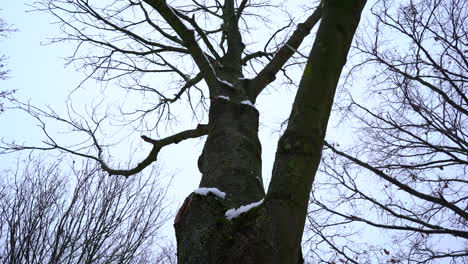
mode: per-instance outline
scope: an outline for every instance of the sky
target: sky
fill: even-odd
[[[10,37],[0,42],[0,52],[9,56],[8,67],[11,71],[8,80],[0,82],[0,89],[16,90],[15,97],[21,100],[40,107],[51,107],[59,113],[66,110],[65,102],[69,95],[81,82],[85,77],[84,73],[76,70],[74,65],[65,65],[65,58],[74,53],[74,43],[45,45],[51,38],[61,34],[58,26],[49,14],[42,12],[31,12],[32,8],[27,5],[28,1],[5,1],[0,6],[0,16],[17,29]],[[277,140],[280,134],[281,123],[287,118],[293,98],[295,92],[290,88],[280,90],[277,84],[259,98],[256,107],[260,113],[260,138],[262,142],[263,175],[266,187],[272,166]],[[161,151],[158,160],[158,164],[164,170],[165,174],[174,176],[172,185],[177,187],[173,192],[177,200],[181,201],[193,190],[197,188],[200,178],[200,174],[197,168],[197,160],[203,145],[203,140],[195,139],[166,147]],[[0,115],[0,123],[9,129],[2,129],[0,137],[6,139],[13,139],[17,142],[38,143],[43,139],[43,135],[33,119],[14,111],[10,111],[6,114]],[[141,151],[136,147],[141,143],[140,134],[136,133],[120,146],[112,153],[113,160],[124,161],[132,154],[135,161],[149,151],[149,146],[144,145]],[[108,92],[102,90],[102,84],[94,81],[87,81],[78,92],[73,92],[73,105],[88,107],[93,101],[93,97]],[[196,124],[181,117],[181,121],[173,125],[173,132],[194,128]],[[0,166],[4,167],[12,163],[9,159],[14,159],[16,155],[10,155],[0,160]],[[128,95],[116,92],[111,94],[119,101]],[[68,135],[55,135],[65,141],[69,140]],[[48,123],[51,131],[55,128],[63,129]],[[290,5],[296,5],[302,1],[290,1]],[[136,154],[132,152],[131,148],[139,150]]]
[[[56,36],[59,32],[58,26],[48,14],[40,12],[27,12],[32,9],[26,5],[27,1],[4,1],[0,6],[0,16],[17,29],[10,37],[0,42],[0,52],[9,56],[8,67],[11,71],[9,80],[0,81],[0,90],[16,90],[15,96],[22,101],[29,101],[34,105],[42,107],[50,106],[60,113],[66,110],[65,101],[85,77],[84,73],[76,70],[74,65],[65,66],[64,58],[71,55],[74,50],[74,45],[64,44],[44,45],[50,37]],[[194,139],[165,147],[159,154],[157,164],[161,169],[162,178],[164,183],[171,182],[168,198],[173,201],[171,209],[173,216],[184,200],[193,190],[197,189],[201,176],[197,166],[197,159],[201,152],[204,141],[199,139]],[[269,176],[271,172],[277,141],[280,135],[280,125],[287,118],[294,95],[294,89],[278,89],[277,85],[275,89],[271,89],[257,100],[256,107],[260,113],[260,139],[262,143],[263,176],[264,186],[268,186]],[[43,138],[42,132],[38,129],[34,120],[18,112],[10,111],[0,115],[0,138],[38,144]],[[115,161],[126,161],[131,154],[136,162],[139,157],[143,157],[149,150],[149,146],[138,147],[141,142],[140,133],[134,133],[119,147],[113,149],[112,155]],[[83,85],[83,89],[73,95],[74,105],[83,106],[91,104],[95,96],[103,92],[101,84],[93,81],[88,81]],[[349,131],[332,129],[334,121],[330,123],[328,136],[343,143],[351,138]],[[17,153],[0,157],[0,171],[16,164]],[[186,129],[194,128],[196,124],[182,118],[180,123],[174,124],[173,131],[177,132]],[[171,218],[165,228],[168,237],[173,237],[172,219]],[[63,141],[69,140],[68,135],[56,134]],[[114,93],[115,97],[126,97],[121,93]],[[61,127],[51,125],[52,129]],[[138,152],[133,153],[132,149]]]
[[[69,43],[49,45],[44,45],[50,37],[57,36],[60,32],[58,26],[48,14],[40,12],[27,12],[32,8],[27,6],[28,1],[3,1],[0,5],[0,16],[17,29],[9,38],[0,41],[0,53],[9,56],[8,67],[11,71],[9,80],[0,81],[0,90],[16,90],[15,96],[21,100],[40,107],[51,107],[62,114],[66,109],[65,101],[85,77],[84,73],[76,70],[74,65],[65,66],[64,58],[73,54],[74,46]],[[167,198],[172,201],[171,212],[174,216],[183,201],[193,190],[197,189],[201,176],[196,164],[204,143],[204,139],[194,139],[165,147],[159,154],[157,164],[160,168],[162,184],[171,183]],[[294,95],[294,88],[281,89],[277,84],[260,97],[256,104],[260,114],[260,139],[262,143],[263,176],[264,186],[268,186],[269,176],[271,172],[277,141],[280,135],[280,124],[287,118]],[[33,119],[15,111],[8,111],[0,115],[0,138],[39,145],[44,136]],[[128,99],[124,93],[112,92],[116,89],[103,89],[102,84],[94,81],[87,81],[80,91],[73,93],[73,103],[79,108],[87,108],[96,96],[109,95],[109,101]],[[149,146],[142,144],[138,131],[125,139],[119,146],[112,149],[112,158],[116,163],[126,161],[130,155],[134,155],[132,159],[135,163],[149,151]],[[341,144],[353,139],[349,130],[335,129],[333,119],[326,136]],[[173,124],[173,132],[194,128],[197,123],[182,117],[180,122]],[[0,170],[16,165],[17,154],[0,156]],[[163,229],[167,236],[173,238],[172,218]],[[63,142],[70,140],[69,134],[55,134]],[[368,232],[377,240],[383,239],[381,235],[376,236],[377,232],[367,227]],[[64,128],[49,124],[51,130]],[[129,99],[128,105],[140,103]],[[287,1],[293,4],[303,1]],[[358,85],[352,89],[359,89]]]
[[[0,5],[0,16],[17,29],[9,38],[0,41],[0,53],[9,56],[8,67],[11,71],[9,80],[0,81],[0,90],[16,90],[15,96],[21,100],[42,107],[50,106],[61,114],[66,110],[65,101],[85,77],[84,73],[76,70],[74,65],[65,66],[65,58],[73,53],[74,45],[68,44],[44,45],[50,37],[58,36],[60,28],[48,14],[39,12],[26,12],[32,9],[26,5],[29,1],[3,1]],[[171,213],[175,214],[181,203],[193,190],[197,189],[201,176],[197,166],[197,160],[204,143],[203,139],[195,139],[168,146],[160,152],[157,163],[161,170],[163,182],[171,182],[168,198],[172,201]],[[262,143],[263,176],[264,185],[268,186],[269,176],[271,172],[281,122],[287,118],[294,95],[294,88],[280,89],[276,86],[260,97],[256,105],[260,113],[260,139]],[[34,120],[17,112],[9,111],[0,115],[0,139],[39,144],[44,137]],[[135,162],[149,151],[149,145],[138,146],[142,143],[138,132],[129,136],[119,147],[113,148],[112,156],[114,161],[126,161],[131,154]],[[114,89],[102,90],[102,84],[89,80],[79,92],[73,94],[74,105],[84,108],[92,103],[95,96],[105,94]],[[352,135],[348,130],[335,129],[333,120],[329,126],[328,137],[341,144],[351,139]],[[0,170],[16,165],[17,154],[0,156]],[[181,121],[173,125],[173,132],[194,128],[196,123],[181,117]],[[125,93],[111,93],[109,101],[127,99]],[[172,218],[164,229],[168,237],[173,237]],[[64,142],[70,139],[68,134],[55,134]],[[50,124],[51,130],[64,128]],[[301,0],[287,2],[293,4],[301,3]],[[137,104],[140,102],[130,100],[129,104]],[[381,240],[382,236],[376,237],[374,232],[374,238]]]
[[[0,82],[0,90],[16,90],[15,97],[23,101],[39,107],[51,107],[59,113],[66,111],[65,102],[69,95],[81,82],[85,77],[84,73],[79,71],[72,65],[65,66],[65,58],[74,52],[74,45],[61,43],[50,45],[45,45],[51,37],[57,36],[60,32],[58,26],[49,14],[41,12],[31,12],[32,8],[27,5],[28,1],[3,1],[0,7],[0,16],[19,30],[0,42],[0,51],[8,56],[9,79]],[[190,193],[197,188],[201,177],[197,167],[197,160],[203,146],[203,140],[196,139],[165,147],[158,156],[158,165],[161,169],[165,181],[172,180],[169,196],[173,201],[173,214]],[[281,122],[286,119],[294,94],[290,89],[272,91],[261,97],[256,104],[261,116],[260,137],[262,144],[264,186],[268,185]],[[39,144],[45,138],[34,119],[15,111],[8,111],[0,116],[0,137],[6,141],[13,140],[19,143]],[[143,145],[143,149],[135,154],[129,149],[133,146],[141,144],[140,134],[136,133],[125,142],[123,147],[116,148],[112,155],[115,160],[125,161],[132,153],[135,161],[146,154],[149,146]],[[88,81],[79,92],[74,94],[73,105],[90,105],[94,96],[102,92],[101,84],[93,81]],[[0,162],[0,169],[5,169],[15,165],[18,154],[2,155]],[[174,132],[192,128],[196,125],[192,122],[187,125],[183,121],[173,126]],[[68,135],[56,134],[62,141],[70,141]],[[64,128],[48,124],[51,131],[55,128],[59,130]]]

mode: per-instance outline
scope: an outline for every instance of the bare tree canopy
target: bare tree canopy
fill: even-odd
[[[13,32],[17,30],[15,29],[2,18],[0,16],[0,39],[2,39],[7,37]],[[4,80],[8,78],[8,75],[9,71],[6,67],[6,62],[8,58],[5,54],[0,54],[0,80]],[[4,111],[3,106],[2,99],[4,99],[11,95],[11,94],[15,92],[11,90],[6,90],[0,89],[0,113]]]
[[[35,263],[39,264],[52,263],[169,263],[174,260],[175,255],[167,256],[158,252],[158,244],[164,247],[163,240],[158,241],[161,227],[167,218],[164,201],[165,191],[155,179],[147,180],[137,177],[130,180],[114,179],[110,178],[95,165],[89,163],[81,167],[73,165],[70,172],[63,171],[61,161],[45,165],[42,158],[34,158],[20,163],[15,171],[5,171],[1,173],[0,198],[0,263]]]
[[[172,1],[158,0],[128,1],[41,0],[35,3],[36,10],[49,12],[55,16],[64,32],[63,36],[51,41],[76,43],[76,52],[68,59],[100,82],[116,81],[127,92],[122,99],[132,107],[122,106],[119,112],[108,112],[104,101],[79,111],[70,101],[67,113],[59,113],[51,109],[43,109],[18,101],[13,101],[13,108],[23,110],[36,119],[46,138],[41,145],[26,145],[6,141],[2,147],[4,153],[22,150],[55,150],[94,160],[107,174],[131,177],[156,162],[161,149],[188,139],[206,136],[204,148],[198,160],[198,168],[202,175],[199,189],[188,196],[177,215],[174,225],[176,231],[178,263],[303,263],[301,244],[311,187],[320,162],[325,135],[337,85],[366,1],[330,0],[319,3],[305,3],[305,17],[298,23],[292,19],[287,27],[279,26],[271,31],[269,22],[264,14],[280,9],[270,1],[231,0],[219,1]],[[254,107],[258,97],[281,75],[298,86],[285,131],[279,140],[269,187],[265,191],[262,178],[261,144],[258,135],[260,112]],[[107,125],[116,122],[132,132],[140,132],[142,141],[152,146],[150,152],[136,164],[129,162],[113,164],[109,149],[117,140],[105,132]],[[158,136],[157,127],[174,117],[171,109],[179,102],[186,102],[182,115],[196,118],[199,124],[194,128],[163,137]],[[81,143],[61,140],[49,130],[52,120],[67,125]],[[297,65],[300,77],[293,79],[288,75],[288,67]],[[301,44],[320,20],[314,40]],[[129,100],[135,91],[141,101]],[[256,31],[254,25],[263,25],[264,31]],[[310,51],[309,55],[302,49],[305,45]]]
[[[0,18],[0,38],[6,38],[13,32],[17,30],[15,29],[2,18]],[[7,59],[6,55],[2,54],[0,54],[0,80],[5,80],[7,77],[8,71],[5,67],[7,66],[5,64]]]
[[[327,245],[320,250],[331,250],[335,260],[342,259],[350,263],[414,263],[466,263],[468,259],[467,241],[468,237],[468,180],[466,176],[468,167],[468,100],[467,96],[468,70],[467,51],[468,39],[468,5],[467,1],[451,0],[432,1],[428,0],[395,2],[383,0],[377,2],[372,9],[376,27],[357,42],[356,50],[363,60],[351,73],[355,77],[362,76],[362,70],[373,68],[368,84],[372,89],[366,93],[367,98],[353,96],[344,107],[345,113],[352,119],[353,126],[358,128],[359,138],[354,145],[341,146],[335,142],[328,142],[321,170],[323,174],[316,183],[311,202],[310,227],[315,234],[310,245]],[[365,239],[355,239],[362,232],[354,233],[359,228],[374,230],[387,238],[365,244]],[[316,248],[316,259],[330,254],[321,255]]]

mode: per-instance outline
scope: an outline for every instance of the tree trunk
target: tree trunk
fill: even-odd
[[[176,218],[175,225],[178,248],[178,264],[193,263],[279,263],[302,263],[301,241],[307,210],[309,194],[321,157],[321,151],[337,83],[366,0],[327,0],[323,7],[322,20],[312,49],[294,102],[286,131],[279,142],[270,186],[266,195],[261,181],[261,146],[258,137],[258,112],[254,107],[240,103],[240,100],[228,100],[218,97],[212,99],[209,114],[209,131],[202,155],[199,160],[199,166],[202,176],[200,187],[215,187],[227,193],[227,197],[223,199],[210,195],[204,196],[192,193],[185,201]],[[259,201],[264,198],[264,203],[229,221],[225,216],[225,212],[229,209]],[[243,91],[239,96],[249,93],[247,85],[239,85],[238,90]]]

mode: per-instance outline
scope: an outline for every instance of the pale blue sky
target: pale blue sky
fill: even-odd
[[[74,44],[41,45],[50,37],[56,36],[59,32],[58,25],[52,24],[53,20],[48,14],[39,12],[25,12],[32,8],[25,6],[29,1],[3,1],[0,5],[0,16],[19,30],[6,39],[0,42],[0,53],[9,56],[8,66],[11,78],[5,81],[0,81],[0,89],[17,90],[16,97],[23,101],[31,100],[32,104],[43,107],[49,105],[58,111],[64,111],[66,97],[86,76],[82,73],[76,71],[73,65],[65,67],[63,58],[69,56],[74,50]],[[175,200],[172,213],[176,212],[178,206],[191,191],[197,188],[200,178],[200,174],[197,168],[197,160],[204,142],[200,140],[191,140],[164,148],[159,155],[158,164],[161,164],[162,172],[169,177],[174,175],[169,196]],[[260,97],[256,106],[261,115],[260,136],[262,143],[263,167],[263,175],[266,187],[271,170],[278,137],[279,124],[287,117],[295,90],[279,89]],[[14,139],[18,142],[40,143],[43,135],[35,125],[35,121],[23,114],[10,111],[0,115],[0,138],[9,139]],[[130,145],[138,146],[141,142],[140,133],[134,133],[121,146],[111,153],[115,161],[125,161],[130,156]],[[83,105],[91,103],[94,95],[100,91],[100,85],[92,80],[85,84],[86,91],[82,92],[75,97],[75,104]],[[332,141],[343,143],[351,137],[350,130],[337,130],[331,124],[328,136]],[[15,164],[15,155],[0,156],[0,170]],[[195,127],[194,123],[182,122],[174,127],[174,132]],[[367,231],[379,242],[384,239],[374,229],[367,227]],[[149,146],[143,145],[143,150],[136,153],[134,161],[147,153]],[[165,227],[169,237],[173,235],[172,218]],[[67,135],[57,135],[63,140],[68,140]],[[298,2],[302,3],[302,0],[290,1],[290,3]]]
[[[0,6],[0,16],[19,30],[9,38],[0,42],[0,52],[9,55],[8,67],[11,71],[9,80],[0,82],[0,89],[17,89],[16,97],[24,101],[31,100],[32,104],[39,106],[49,105],[61,112],[66,108],[64,102],[68,95],[80,82],[85,76],[82,72],[77,72],[73,66],[65,67],[63,58],[70,55],[73,51],[74,44],[68,45],[60,44],[44,46],[40,43],[48,42],[46,38],[56,36],[59,32],[58,27],[48,14],[39,12],[25,12],[30,9],[25,3],[31,1],[4,1]],[[158,161],[162,166],[162,172],[168,175],[175,175],[169,196],[175,199],[173,213],[189,193],[198,187],[200,176],[197,166],[197,160],[204,142],[197,140],[191,140],[164,148],[160,153]],[[260,136],[262,143],[263,167],[263,176],[266,184],[269,179],[278,137],[279,125],[287,117],[294,94],[294,90],[282,89],[261,96],[256,106],[261,115]],[[41,132],[36,127],[34,121],[23,114],[15,112],[8,112],[0,116],[1,137],[7,139],[14,139],[19,142],[39,143],[43,136]],[[115,160],[125,161],[130,154],[129,147],[132,143],[136,146],[142,142],[137,132],[124,142],[124,146],[112,154]],[[92,91],[99,91],[100,85],[91,80],[84,85],[89,93],[83,92],[77,100],[77,104],[89,104],[92,100]],[[7,155],[0,158],[0,168],[5,168],[14,163],[15,155]],[[344,140],[348,135],[347,131],[338,131],[334,130],[332,134],[340,136],[339,140]],[[181,124],[174,128],[175,132],[195,126]],[[143,146],[143,152],[135,154],[136,158],[147,153],[149,146]],[[170,220],[167,228],[168,232],[172,232],[172,220]]]
[[[26,12],[33,8],[26,6],[27,1],[6,1],[1,4],[0,16],[19,30],[0,43],[0,50],[9,56],[8,66],[11,71],[9,75],[10,79],[0,82],[0,89],[17,90],[16,97],[24,102],[30,100],[31,104],[42,107],[49,105],[59,112],[65,110],[65,101],[69,92],[75,88],[86,75],[76,71],[73,65],[65,67],[63,58],[69,56],[74,50],[74,44],[63,44],[43,45],[49,37],[53,37],[60,33],[57,25],[49,14],[41,12]],[[197,140],[192,140],[167,147],[160,152],[158,162],[162,165],[163,171],[169,175],[175,175],[173,182],[173,192],[170,194],[175,196],[176,203],[180,203],[193,189],[197,188],[200,178],[200,174],[197,168],[197,159],[203,145],[203,141]],[[279,125],[287,116],[293,95],[291,90],[282,90],[269,95],[262,96],[257,105],[260,112],[269,114],[261,115],[261,139],[263,144],[264,176],[267,180],[270,173],[278,136]],[[0,115],[0,123],[3,128],[0,135],[4,140],[13,139],[18,142],[39,143],[43,139],[43,135],[32,119],[23,114],[12,111]],[[119,151],[111,153],[116,160],[125,161],[130,154],[129,147],[131,143],[138,145],[142,142],[137,132]],[[5,168],[14,163],[15,155],[2,156],[0,167]],[[84,91],[78,99],[77,103],[88,104],[94,99]],[[90,81],[85,84],[87,91],[99,91],[100,84]],[[174,128],[175,132],[193,127],[182,124]],[[137,153],[136,157],[145,155],[147,148],[141,153]]]
[[[48,38],[56,36],[60,33],[57,24],[52,24],[53,20],[49,14],[41,12],[26,12],[32,8],[26,5],[29,1],[2,1],[0,16],[19,30],[0,43],[0,52],[9,55],[8,66],[10,70],[10,79],[0,82],[0,89],[17,90],[16,97],[24,102],[30,100],[32,104],[42,107],[49,105],[59,112],[65,110],[65,101],[69,92],[75,88],[86,75],[76,71],[73,65],[65,67],[63,58],[73,53],[74,43],[68,44],[40,45],[46,43]],[[198,187],[199,181],[201,176],[197,168],[197,160],[203,146],[203,140],[191,140],[164,148],[159,155],[158,162],[162,168],[162,172],[168,176],[174,176],[169,197],[174,199],[173,214],[189,193]],[[262,143],[263,165],[263,175],[266,187],[271,170],[278,137],[279,125],[287,117],[294,94],[294,90],[282,89],[262,96],[258,101],[257,106],[261,114],[260,136]],[[19,112],[9,111],[0,116],[0,123],[1,129],[0,138],[33,144],[39,144],[44,137],[41,131],[37,128],[34,120]],[[130,154],[129,146],[141,144],[140,134],[134,133],[118,150],[111,152],[115,160],[126,161]],[[99,91],[100,85],[91,80],[84,85],[88,92],[83,92],[74,100],[75,104],[90,104],[93,98],[93,92]],[[15,164],[15,154],[0,157],[0,170]],[[174,132],[195,127],[194,123],[186,125],[180,124],[174,128]],[[135,159],[147,153],[149,146],[143,145],[144,149],[135,155]],[[166,231],[171,237],[172,231],[172,218],[166,227]],[[63,140],[69,140],[66,135],[57,135]]]

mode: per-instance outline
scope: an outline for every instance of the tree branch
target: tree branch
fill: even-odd
[[[459,230],[453,230],[441,228],[439,229],[427,229],[414,227],[410,226],[396,225],[389,225],[377,223],[357,216],[344,214],[332,209],[328,208],[323,208],[326,210],[334,214],[342,217],[349,220],[361,222],[365,223],[372,226],[387,229],[406,231],[412,231],[420,233],[429,234],[449,234],[460,237],[464,238],[468,238],[468,232]]]
[[[183,131],[165,138],[158,140],[152,139],[146,136],[140,136],[146,142],[153,144],[153,148],[145,159],[139,163],[134,167],[130,169],[124,170],[112,169],[106,165],[103,161],[99,161],[103,170],[107,172],[111,175],[121,175],[127,177],[135,174],[140,172],[151,164],[157,160],[157,156],[160,150],[164,147],[171,144],[177,144],[182,141],[188,139],[193,138],[197,138],[208,134],[208,125],[199,124],[195,129]]]
[[[322,8],[318,7],[307,19],[305,22],[299,24],[296,29],[288,40],[278,51],[273,58],[260,72],[253,80],[250,86],[252,90],[248,92],[252,96],[251,100],[255,101],[256,98],[266,86],[270,83],[275,80],[276,74],[281,70],[284,65],[292,56],[299,47],[304,39],[309,33],[322,16]]]
[[[422,193],[395,179],[378,169],[369,164],[364,162],[359,159],[338,150],[329,143],[325,142],[324,145],[326,146],[335,153],[349,160],[370,171],[374,173],[382,178],[398,187],[404,191],[421,199],[435,203],[439,204],[450,209],[460,216],[464,218],[464,219],[468,219],[468,213],[454,204],[446,200],[442,197],[436,197]]]
[[[227,63],[226,67],[231,68],[236,73],[240,73],[242,65],[240,59],[242,55],[245,45],[242,41],[242,37],[239,30],[238,24],[238,20],[236,16],[234,4],[235,0],[226,0],[224,5],[223,12],[224,29],[225,31],[228,48],[226,55],[224,57]]]
[[[194,17],[191,18],[176,10],[175,9],[176,14],[183,19],[192,25],[192,26],[200,36],[203,41],[211,53],[215,58],[218,61],[222,60],[221,59],[220,55],[218,54],[205,33],[196,22]]]
[[[269,57],[273,56],[273,53],[269,52],[259,51],[249,54],[247,54],[243,59],[242,57],[241,64],[245,66],[251,60],[256,58],[265,57]]]
[[[141,136],[144,141],[152,144],[153,147],[148,155],[139,163],[135,167],[128,169],[113,169],[104,161],[102,145],[97,141],[96,133],[100,124],[106,117],[97,120],[93,119],[95,126],[93,130],[85,120],[85,124],[77,120],[68,120],[60,117],[54,112],[48,113],[36,107],[16,101],[13,101],[18,104],[17,108],[24,111],[39,122],[39,126],[49,141],[42,142],[46,145],[45,147],[27,146],[14,143],[9,143],[2,141],[3,145],[0,145],[0,154],[17,151],[30,150],[41,150],[45,151],[56,150],[85,158],[94,160],[99,163],[102,169],[111,175],[121,175],[127,177],[138,173],[157,160],[157,156],[160,150],[164,147],[171,144],[176,144],[187,139],[200,137],[208,133],[208,125],[200,124],[195,129],[183,131],[159,140],[152,139],[146,136]],[[80,151],[83,147],[76,150],[77,145],[71,146],[63,146],[56,142],[49,134],[46,128],[46,124],[43,118],[49,118],[66,124],[70,126],[76,131],[85,132],[93,143],[85,148],[95,147],[97,151],[97,156]]]
[[[183,41],[185,46],[189,51],[192,57],[202,73],[209,87],[215,87],[219,84],[219,80],[217,79],[215,71],[206,57],[203,51],[198,44],[196,40],[194,35],[194,31],[187,28],[184,24],[179,18],[171,7],[167,4],[165,0],[144,0],[144,2],[156,9],[158,12],[166,21],[176,32]]]

